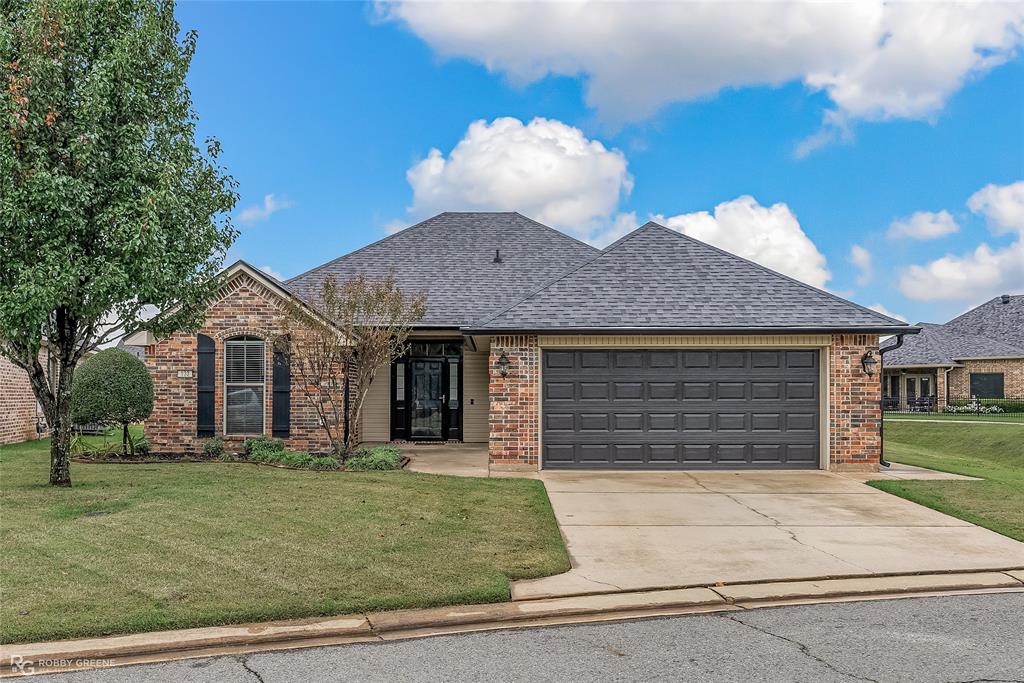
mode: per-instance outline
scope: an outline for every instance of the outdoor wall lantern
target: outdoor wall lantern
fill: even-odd
[[[864,355],[861,361],[864,372],[870,376],[876,372],[879,362],[873,355],[869,349]]]
[[[508,373],[510,362],[506,352],[502,351],[497,361],[497,365],[501,376],[506,377]]]

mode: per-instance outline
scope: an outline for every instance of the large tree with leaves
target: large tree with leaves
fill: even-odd
[[[196,117],[185,80],[196,45],[196,33],[180,35],[172,3],[159,0],[0,0],[0,71],[3,125],[0,145],[0,351],[26,371],[52,431],[50,484],[69,486],[70,391],[75,367],[82,357],[105,342],[144,328],[158,334],[198,327],[228,247],[236,235],[228,214],[237,201],[236,184],[218,162],[219,146],[212,138],[201,151],[196,142]],[[143,323],[147,311],[158,313]]]

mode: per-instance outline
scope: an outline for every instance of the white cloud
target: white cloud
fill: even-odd
[[[998,294],[1024,289],[1024,181],[1004,186],[989,185],[971,196],[967,208],[986,217],[991,228],[996,234],[1016,233],[1016,240],[1004,248],[993,248],[983,242],[972,251],[962,255],[949,254],[923,265],[911,265],[900,276],[900,289],[907,297],[927,301],[972,301],[984,299]]]
[[[393,219],[384,226],[385,232],[388,235],[392,235],[405,229],[411,225],[407,220],[399,219]]]
[[[264,196],[262,204],[251,205],[243,209],[238,216],[238,221],[244,223],[251,223],[265,221],[273,214],[292,206],[290,201],[277,199],[274,194],[268,194]]]
[[[970,77],[983,73],[1010,58],[1021,43],[1024,30],[1024,3],[887,3],[867,1],[841,3],[731,3],[652,2],[643,4],[607,2],[485,3],[382,2],[377,5],[382,17],[404,23],[443,56],[472,58],[522,86],[551,74],[586,78],[586,100],[608,121],[620,122],[645,118],[667,103],[712,96],[723,89],[801,81],[810,88],[824,91],[835,106],[835,118],[826,118],[824,131],[806,144],[804,152],[828,142],[849,119],[931,118]]]
[[[902,314],[893,312],[888,309],[881,303],[875,303],[867,307],[881,314],[906,322],[909,322],[906,316]]]
[[[259,270],[276,279],[280,281],[284,281],[285,277],[268,265],[259,266]]]
[[[588,139],[580,130],[556,120],[537,118],[524,125],[519,119],[505,117],[489,123],[483,120],[472,123],[464,136],[447,156],[435,148],[422,160],[409,169],[406,175],[415,195],[410,213],[420,216],[446,210],[478,210],[519,211],[539,221],[584,236],[609,216],[633,186],[622,151],[607,148],[599,141]]]
[[[1006,186],[988,185],[971,196],[966,204],[972,212],[985,216],[991,228],[998,234],[1014,231],[1024,232],[1024,180]]]
[[[682,233],[718,247],[819,288],[824,288],[831,275],[827,267],[826,259],[804,232],[794,214],[785,203],[777,203],[768,207],[760,205],[752,196],[744,195],[732,200],[717,204],[713,214],[703,211],[667,217],[655,216],[653,220]]]
[[[938,212],[918,211],[906,218],[893,221],[886,235],[891,239],[906,238],[921,240],[935,239],[958,231],[959,227],[952,215],[946,209]]]
[[[872,253],[859,244],[853,244],[850,251],[849,260],[859,271],[857,279],[857,284],[862,286],[866,285],[871,281],[873,274]]]

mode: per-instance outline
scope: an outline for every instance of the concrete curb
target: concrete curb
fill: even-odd
[[[0,677],[104,667],[265,650],[287,649],[322,645],[391,640],[459,632],[746,609],[783,604],[825,602],[847,599],[868,599],[1008,590],[1024,591],[1024,569],[952,574],[927,574],[722,585],[677,589],[614,593],[489,604],[403,610],[328,618],[189,629],[99,638],[0,646]]]

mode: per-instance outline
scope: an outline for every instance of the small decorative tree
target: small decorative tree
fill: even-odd
[[[345,429],[346,393],[349,397],[351,418],[353,424],[359,424],[365,399],[377,372],[405,353],[406,343],[413,326],[426,313],[426,299],[422,293],[407,294],[397,287],[393,274],[376,279],[359,276],[339,284],[331,277],[325,279],[312,307],[296,301],[287,303],[280,323],[284,334],[278,343],[286,347],[291,371],[297,377],[303,396],[316,411],[336,455],[343,458],[352,450],[354,429]]]
[[[95,423],[122,426],[123,452],[130,455],[134,454],[134,444],[129,435],[129,425],[147,418],[152,413],[154,398],[153,383],[145,364],[132,354],[117,348],[112,348],[97,353],[81,363],[74,377],[71,394],[71,417],[76,424]]]

